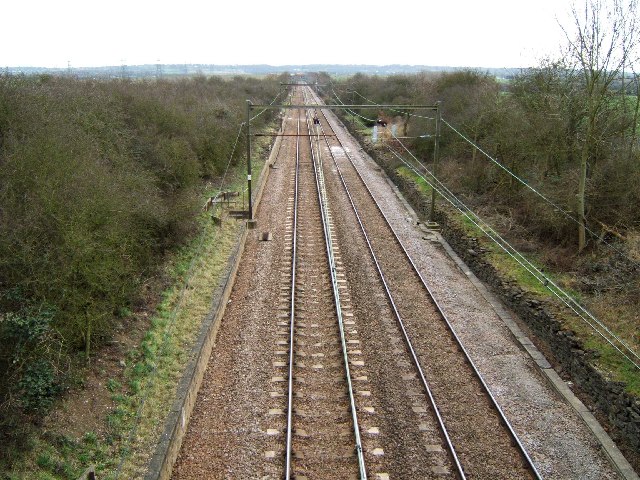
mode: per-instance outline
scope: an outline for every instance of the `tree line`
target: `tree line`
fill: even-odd
[[[75,373],[72,359],[80,353],[88,356],[93,347],[108,338],[112,330],[142,298],[146,282],[159,272],[167,253],[175,250],[196,232],[195,220],[206,183],[220,176],[227,164],[239,126],[246,119],[245,99],[267,104],[280,92],[280,78],[200,77],[164,81],[88,80],[61,77],[0,75],[0,346],[0,434],[8,434],[24,417],[39,420]],[[254,120],[256,129],[272,119],[270,112]]]

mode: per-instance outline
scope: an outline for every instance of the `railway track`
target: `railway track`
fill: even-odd
[[[349,360],[350,350],[347,346],[357,344],[358,340],[345,332],[340,292],[342,274],[338,272],[339,250],[332,240],[331,215],[326,204],[318,153],[313,151],[311,139],[312,124],[307,112],[298,111],[296,122],[296,161],[288,207],[287,236],[290,240],[289,264],[281,267],[289,272],[287,285],[282,285],[282,319],[287,319],[278,324],[289,340],[277,342],[283,346],[286,342],[288,362],[274,362],[275,367],[287,369],[287,374],[276,379],[286,380],[286,408],[269,410],[276,415],[286,413],[286,445],[284,451],[284,478],[323,478],[334,475],[340,478],[367,478],[360,438]]]
[[[220,348],[232,353],[211,364],[212,383],[205,382],[195,414],[198,428],[187,440],[173,478],[397,479],[461,478],[522,479],[540,477],[482,382],[419,275],[359,175],[346,145],[342,144],[321,109],[289,109],[273,186],[262,222],[274,230],[273,242],[254,243],[255,254],[244,265],[251,272],[241,276],[227,328],[221,335]],[[294,90],[295,105],[319,101],[298,86]],[[214,452],[210,460],[201,452]]]
[[[414,376],[419,380],[420,388],[410,390],[414,393],[413,411],[431,419],[421,418],[419,425],[425,439],[423,453],[438,452],[440,447],[447,451],[448,465],[439,458],[440,464],[430,468],[433,474],[453,474],[459,478],[540,478],[536,468],[447,320],[445,312],[439,306],[360,175],[351,155],[336,135],[332,126],[320,108],[316,113],[320,121],[320,127],[325,145],[325,150],[332,160],[332,166],[325,166],[327,178],[332,176],[335,181],[330,191],[332,198],[348,195],[351,210],[345,222],[357,224],[384,288],[385,295],[395,320],[395,326],[385,325],[392,340],[402,339],[405,347],[393,350],[400,359],[396,362],[404,368],[403,378],[409,380]]]

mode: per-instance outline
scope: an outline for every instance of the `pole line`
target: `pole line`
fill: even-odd
[[[247,123],[246,121],[247,131],[246,133],[247,137],[247,179],[248,201],[248,214],[249,220],[253,220],[252,186],[251,182],[252,180],[251,173],[252,175],[251,156],[251,129],[250,125],[251,119],[250,115],[251,113],[252,104],[250,100],[247,100]]]
[[[433,165],[433,174],[435,177],[439,158],[439,144],[441,132],[441,120],[442,122],[440,104],[438,101],[437,105],[436,116],[436,130],[434,140]],[[436,190],[432,188],[431,197],[431,202],[430,213],[429,218],[431,222],[435,222],[435,212],[436,194]]]

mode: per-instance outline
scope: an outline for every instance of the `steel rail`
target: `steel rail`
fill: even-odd
[[[379,109],[393,109],[416,110],[437,110],[438,107],[434,105],[387,105],[355,104],[325,104],[320,108],[333,109]],[[249,109],[298,109],[317,108],[319,104],[255,104],[249,103]]]
[[[342,172],[328,143],[325,139],[338,174],[347,196],[351,205],[377,271],[399,326],[403,334],[403,338],[411,356],[434,413],[439,427],[446,444],[450,459],[456,470],[457,477],[461,480],[467,479],[449,435],[430,387],[404,324],[377,257],[375,253],[357,208],[342,174]]]
[[[266,133],[255,133],[257,134],[252,134],[252,136],[257,137],[295,137],[299,136],[306,137],[312,136],[314,137],[317,135],[312,135],[300,134],[302,135],[294,134],[282,134],[274,133],[276,134]],[[416,138],[414,137],[395,137],[398,138]]]
[[[295,307],[296,267],[297,243],[297,224],[298,202],[299,170],[299,145],[300,139],[296,138],[296,158],[294,188],[293,226],[292,239],[292,253],[291,280],[289,334],[289,354],[288,377],[288,393],[287,416],[286,449],[285,472],[285,479],[290,480],[291,476],[292,438],[293,392],[293,373],[295,356],[294,349]],[[297,130],[299,134],[300,131],[300,120],[298,117]]]
[[[345,335],[341,303],[340,298],[335,258],[333,250],[332,234],[329,220],[328,201],[325,185],[320,153],[318,145],[318,155],[314,154],[313,142],[311,138],[313,133],[308,112],[306,117],[311,147],[312,160],[324,232],[326,251],[328,259],[334,298],[334,303],[338,320],[339,331],[347,384],[355,439],[357,455],[361,480],[366,480],[367,476],[358,418],[349,363],[349,359]],[[318,135],[318,143],[320,142],[320,135]]]
[[[536,478],[542,480],[541,476],[513,428],[487,385],[456,332],[443,309],[436,299],[432,291],[398,236],[363,178],[361,173],[355,163],[340,139],[336,137],[346,156],[353,167],[363,185],[382,216],[404,254],[409,261],[414,271],[417,275],[440,316],[444,322],[474,373],[480,382],[492,405],[498,413],[502,424],[506,427],[513,442],[518,448],[520,454]],[[328,124],[335,133],[336,133],[322,110],[322,105],[318,105],[316,108],[320,109]],[[344,182],[340,173],[341,180]]]

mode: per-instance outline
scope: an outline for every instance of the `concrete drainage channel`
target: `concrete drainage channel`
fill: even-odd
[[[223,316],[229,299],[243,252],[249,230],[246,224],[239,233],[236,250],[230,258],[226,270],[227,274],[220,281],[213,294],[212,310],[203,323],[196,343],[193,348],[194,357],[187,367],[179,384],[176,398],[165,423],[165,427],[157,446],[156,451],[150,463],[145,480],[162,480],[170,478],[174,464],[177,459],[188,424],[218,331]],[[254,208],[259,205],[269,174],[271,165],[277,154],[282,137],[277,137],[268,160],[263,167],[255,197]],[[93,477],[83,477],[79,480],[88,479]],[[285,127],[283,122],[281,130]]]

